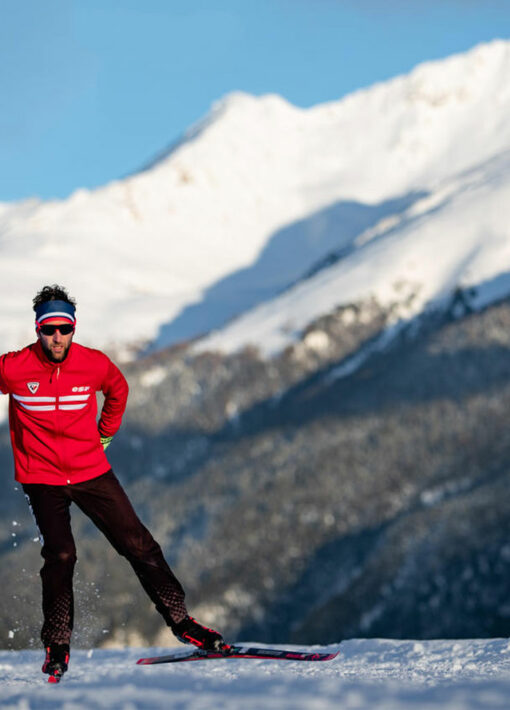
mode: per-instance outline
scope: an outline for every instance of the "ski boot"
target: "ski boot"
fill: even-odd
[[[220,633],[204,626],[200,624],[191,616],[186,616],[183,620],[172,626],[172,630],[176,637],[184,643],[189,643],[194,645],[201,649],[209,651],[228,652],[228,646]]]
[[[46,655],[42,668],[42,672],[49,675],[48,682],[52,683],[56,683],[60,682],[61,678],[68,668],[70,652],[69,644],[61,644],[51,643],[45,647]]]

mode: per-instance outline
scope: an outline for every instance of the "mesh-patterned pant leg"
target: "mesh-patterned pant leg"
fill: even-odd
[[[76,560],[76,550],[71,529],[69,508],[71,501],[65,487],[40,484],[29,484],[23,486],[37,524],[43,544],[41,552],[44,562],[40,572],[42,583],[42,603],[44,620],[41,634],[41,638],[45,647],[51,643],[69,643],[73,626],[74,607],[73,596],[73,573]]]
[[[117,552],[129,561],[148,595],[168,625],[172,626],[182,620],[187,614],[184,590],[167,563],[159,545],[137,516],[126,494],[112,470],[99,477],[71,487],[72,499],[105,535]]]

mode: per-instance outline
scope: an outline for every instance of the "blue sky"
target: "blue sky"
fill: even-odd
[[[336,99],[356,89],[408,71],[418,63],[468,49],[483,41],[510,37],[510,0],[43,0],[2,0],[0,30],[0,202],[32,197],[63,198],[79,187],[93,188],[137,170],[162,151],[208,111],[214,101],[235,89],[258,95],[274,91],[301,107]]]

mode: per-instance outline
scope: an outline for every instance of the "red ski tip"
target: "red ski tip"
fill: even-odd
[[[51,683],[56,684],[60,682],[61,676],[57,676],[51,675],[48,678],[48,683]]]

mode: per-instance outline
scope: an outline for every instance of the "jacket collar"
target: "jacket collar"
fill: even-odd
[[[57,368],[61,368],[66,367],[70,360],[72,356],[73,350],[73,343],[71,343],[67,356],[62,362],[54,362],[50,361],[44,352],[39,338],[33,345],[33,350],[43,365],[49,369],[54,370]]]

